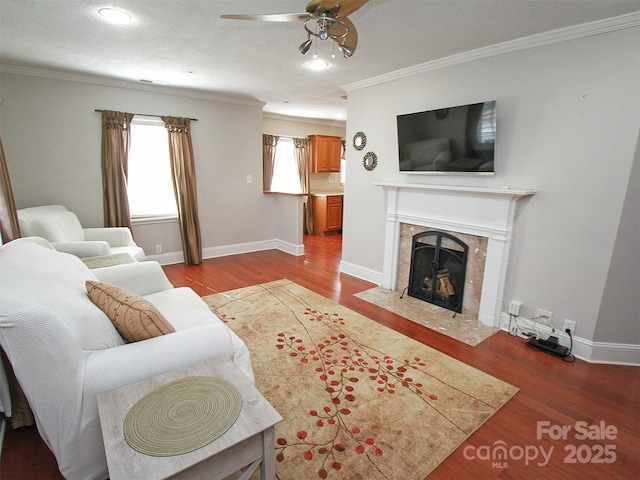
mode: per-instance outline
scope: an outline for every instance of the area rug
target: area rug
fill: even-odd
[[[288,280],[281,280],[203,297],[210,307],[247,345],[250,351],[257,387],[284,419],[276,427],[276,473],[279,480],[334,479],[355,479],[422,480],[517,392],[516,388],[356,313]]]
[[[404,317],[414,322],[455,339],[471,346],[475,346],[496,333],[501,329],[490,327],[481,323],[475,316],[458,313],[454,316],[454,312],[407,295],[401,296],[399,292],[381,287],[376,287],[354,294],[354,296]]]

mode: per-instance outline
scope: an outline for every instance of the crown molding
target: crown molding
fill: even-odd
[[[367,79],[342,86],[344,90],[348,92],[393,81],[422,73],[486,58],[568,41],[634,27],[640,26],[640,11],[624,15],[602,20],[549,31],[494,45],[477,49],[398,70]]]
[[[280,114],[269,112],[263,112],[263,118],[274,119],[272,120],[290,121],[298,123],[302,123],[317,124],[326,126],[339,127],[346,127],[346,120],[330,119],[315,118]]]
[[[10,74],[76,82],[97,85],[131,89],[206,100],[260,107],[264,107],[265,103],[254,99],[221,95],[198,90],[167,86],[144,84],[132,81],[120,80],[111,78],[78,74],[38,68],[0,64],[0,72]]]

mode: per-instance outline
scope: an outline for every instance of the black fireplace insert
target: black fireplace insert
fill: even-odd
[[[461,312],[464,290],[468,250],[468,245],[453,235],[438,231],[427,231],[413,235],[412,253],[408,291],[411,296],[456,312]]]

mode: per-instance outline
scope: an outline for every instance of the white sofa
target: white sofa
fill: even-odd
[[[125,227],[83,228],[77,216],[62,205],[49,205],[25,208],[17,211],[22,238],[32,236],[45,238],[53,245],[56,250],[73,254],[79,257],[91,257],[126,253],[138,261],[142,261],[146,259],[144,252],[134,241],[130,230]]]
[[[46,240],[39,238],[20,238],[0,247],[0,346],[4,349],[33,412],[39,433],[56,457],[60,471],[65,478],[72,480],[105,479],[108,475],[96,400],[97,394],[212,357],[225,357],[233,360],[248,378],[253,381],[253,372],[247,347],[207,306],[190,288],[173,288],[158,263],[150,261],[89,270],[77,256],[56,251]],[[88,279],[121,286],[149,300],[177,331],[133,343],[126,343],[105,314],[89,299],[85,283]],[[4,409],[10,414],[12,408],[3,392]]]

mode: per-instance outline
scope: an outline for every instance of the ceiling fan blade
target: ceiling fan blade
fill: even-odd
[[[335,38],[334,40],[338,45],[340,47],[347,47],[340,49],[345,57],[348,57],[352,56],[356,49],[358,41],[358,36],[357,31],[353,23],[348,19],[349,18],[344,17],[339,19],[348,26],[349,31],[346,37],[342,38]],[[329,33],[338,34],[345,32],[343,28],[339,26],[328,29]]]
[[[335,14],[340,18],[344,18],[362,7],[369,0],[312,0],[306,5],[306,10],[309,14],[315,12],[318,7],[322,7],[328,10],[330,10],[339,5],[339,9]]]
[[[305,12],[305,13],[272,14],[253,14],[221,15],[221,18],[228,19],[260,21],[275,22],[295,22],[304,21],[309,18],[310,14]]]

